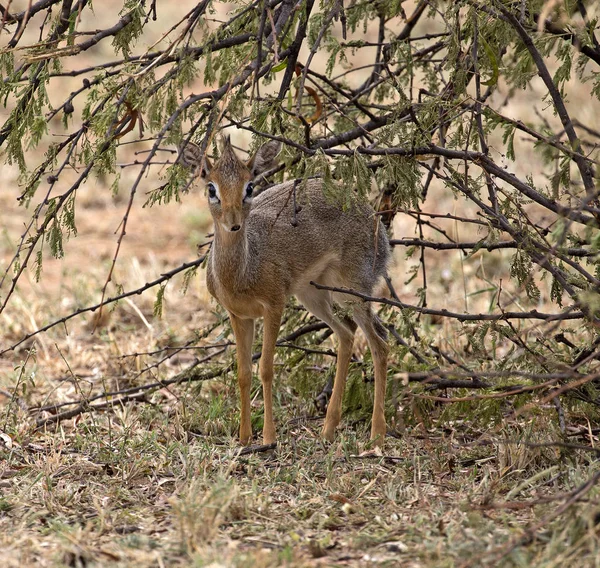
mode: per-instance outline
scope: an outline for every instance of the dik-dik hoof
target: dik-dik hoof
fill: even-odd
[[[382,428],[377,428],[379,429],[372,428],[371,435],[370,439],[374,446],[381,447],[384,445],[386,435],[387,431],[385,426]]]
[[[331,427],[325,426],[322,431],[322,438],[327,441],[329,442],[333,442],[335,438],[335,427]]]
[[[246,446],[250,445],[250,444],[252,440],[252,433],[251,429],[241,428],[240,431],[239,437],[240,443],[241,445]]]
[[[268,429],[264,429],[263,432],[263,444],[265,445],[269,445],[275,443],[276,443],[277,440],[274,428],[270,428]]]

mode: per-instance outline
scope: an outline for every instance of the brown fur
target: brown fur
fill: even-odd
[[[239,160],[226,139],[221,156],[214,166],[205,161],[206,180],[215,186],[220,201],[213,199],[209,204],[215,223],[215,236],[208,263],[207,284],[210,292],[229,312],[236,339],[238,362],[238,378],[241,394],[240,438],[243,444],[251,438],[250,417],[251,350],[254,332],[254,319],[264,317],[264,337],[260,368],[265,408],[263,436],[264,444],[276,441],[271,399],[274,351],[283,311],[288,297],[294,295],[313,314],[327,323],[339,337],[336,377],[323,431],[324,438],[331,440],[340,421],[342,401],[356,324],[364,331],[371,349],[375,368],[375,397],[371,437],[381,444],[386,432],[384,410],[388,348],[383,327],[369,305],[349,295],[317,290],[310,281],[335,287],[347,287],[369,294],[385,274],[389,255],[389,245],[385,229],[371,208],[357,201],[349,210],[344,211],[323,196],[321,180],[315,179],[303,183],[288,182],[272,187],[251,200],[244,200],[246,184],[272,164],[281,146],[275,142],[266,143],[246,164]],[[191,167],[200,168],[201,158],[199,149],[189,143],[182,153],[182,160]],[[353,321],[335,311],[336,304],[348,311]]]

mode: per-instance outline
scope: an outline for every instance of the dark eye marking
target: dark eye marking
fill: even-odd
[[[211,182],[209,182],[207,186],[208,188],[208,195],[210,199],[213,199],[217,197],[217,194],[215,185]]]

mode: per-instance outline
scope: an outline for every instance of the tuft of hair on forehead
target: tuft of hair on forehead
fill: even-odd
[[[231,144],[230,136],[223,136],[221,143],[221,154],[217,162],[214,167],[213,171],[218,173],[219,177],[234,180],[244,178],[244,174],[248,174],[248,166],[238,157]]]

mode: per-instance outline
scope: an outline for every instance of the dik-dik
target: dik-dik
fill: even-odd
[[[250,405],[254,319],[264,317],[264,335],[259,368],[264,400],[263,442],[268,445],[276,441],[272,407],[273,360],[278,333],[287,299],[293,294],[305,308],[332,328],[339,340],[336,374],[323,429],[324,438],[331,441],[340,422],[342,402],[357,324],[363,330],[372,353],[375,373],[375,388],[371,435],[376,444],[381,444],[386,434],[386,422],[384,412],[388,348],[385,329],[368,304],[350,295],[315,289],[311,281],[333,287],[345,287],[369,294],[385,274],[389,255],[389,244],[385,230],[372,208],[357,201],[350,209],[343,210],[334,202],[324,197],[322,180],[312,178],[305,183],[283,182],[254,197],[254,181],[260,174],[274,166],[282,145],[276,141],[267,142],[247,161],[239,160],[228,138],[224,138],[220,157],[213,166],[194,143],[187,142],[180,153],[183,163],[200,173],[207,185],[209,207],[214,221],[214,238],[207,265],[207,285],[210,293],[229,313],[237,347],[238,379],[241,399],[240,440],[245,445],[252,439]],[[353,187],[341,187],[340,191],[353,192]]]

